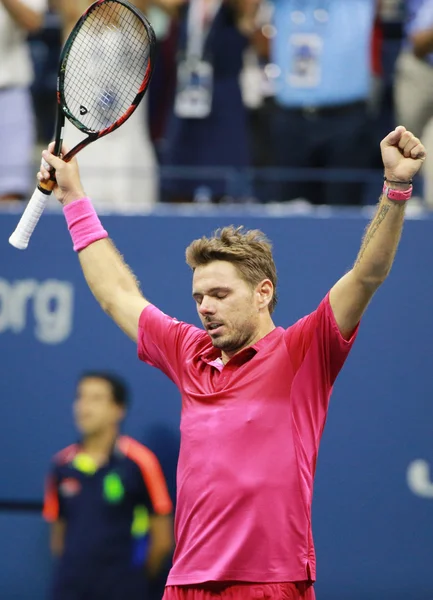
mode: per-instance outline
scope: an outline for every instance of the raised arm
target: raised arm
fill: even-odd
[[[390,200],[387,196],[382,195],[375,215],[367,229],[357,258],[354,266],[330,291],[330,303],[337,323],[342,335],[348,339],[358,323],[377,289],[385,280],[391,269],[402,232],[406,202]],[[411,187],[409,183],[420,168],[425,158],[425,150],[419,139],[400,125],[381,142],[381,149],[388,188],[405,191]]]
[[[149,303],[143,296],[140,290],[138,282],[131,270],[126,264],[111,240],[107,239],[99,239],[78,252],[80,263],[85,277],[91,291],[101,306],[130,338],[137,342],[139,317],[142,311]],[[43,157],[56,171],[57,184],[54,190],[55,196],[65,207],[86,197],[80,180],[77,160],[67,163],[44,150]],[[38,180],[49,180],[49,171],[42,166],[38,176]],[[64,155],[67,150],[63,148]]]

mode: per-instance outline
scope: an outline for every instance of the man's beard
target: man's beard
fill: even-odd
[[[239,332],[234,335],[224,335],[220,337],[215,338],[211,338],[212,343],[214,347],[219,349],[225,352],[235,352],[242,348],[249,346],[249,341],[253,338],[254,330],[250,325],[248,328],[244,328],[244,332]]]

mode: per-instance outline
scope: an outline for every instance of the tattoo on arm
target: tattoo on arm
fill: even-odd
[[[372,239],[375,235],[388,213],[391,208],[390,204],[384,204],[380,208],[377,213],[374,219],[368,228],[355,264],[355,266],[359,264],[368,246]]]

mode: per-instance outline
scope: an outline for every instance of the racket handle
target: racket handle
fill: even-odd
[[[43,192],[38,188],[36,188],[15,230],[9,238],[9,243],[16,248],[22,250],[26,249],[32,234],[44,210],[50,196],[52,192]]]

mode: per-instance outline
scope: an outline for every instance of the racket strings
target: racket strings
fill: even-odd
[[[151,40],[146,26],[132,11],[123,5],[115,2],[109,2],[94,9],[83,23],[72,43],[64,65],[64,84],[63,91],[64,101],[71,115],[88,131],[99,132],[111,126],[124,116],[130,108],[137,94],[142,88],[149,70]]]

